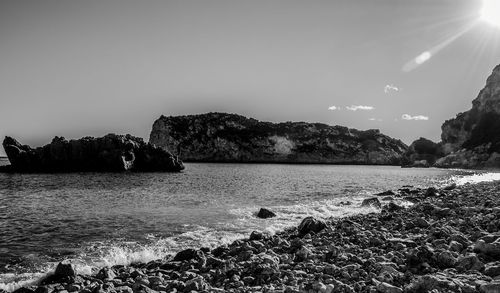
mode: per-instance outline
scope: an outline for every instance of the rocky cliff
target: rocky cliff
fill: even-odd
[[[442,127],[441,143],[443,152],[445,156],[436,161],[435,166],[440,167],[460,167],[471,168],[500,167],[500,64],[493,71],[486,81],[486,85],[480,92],[477,98],[472,101],[472,108],[468,111],[458,114],[456,118],[445,121]]]
[[[81,139],[68,141],[62,137],[55,137],[50,144],[34,149],[29,146],[20,144],[17,140],[10,137],[4,137],[3,146],[11,164],[3,167],[0,171],[23,172],[78,172],[85,171],[100,172],[113,171],[137,171],[141,172],[156,171],[181,171],[184,167],[181,161],[167,151],[144,142],[141,138],[125,135],[109,134],[100,138],[85,137]]]
[[[330,126],[325,124],[298,122],[274,123],[264,122],[234,114],[215,113],[197,115],[161,117],[154,122],[149,142],[179,155],[184,161],[225,162],[264,162],[287,163],[317,163],[340,164],[399,164],[402,156],[408,147],[403,143],[382,134],[377,130],[361,131],[340,126]]]

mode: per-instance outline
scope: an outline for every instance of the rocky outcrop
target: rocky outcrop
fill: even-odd
[[[298,122],[274,123],[264,122],[234,114],[218,113],[210,113],[199,115],[161,117],[154,122],[150,138],[151,143],[178,154],[184,161],[225,162],[264,162],[287,163],[365,164],[399,164],[403,153],[407,150],[407,146],[399,140],[394,139],[382,134],[377,130],[361,131],[340,126],[330,126],[325,124]]]
[[[85,137],[77,140],[67,140],[62,137],[55,137],[50,144],[34,149],[27,145],[23,145],[11,137],[4,137],[3,146],[11,164],[3,167],[2,171],[23,172],[79,172],[86,171],[99,172],[140,171],[146,172],[153,171],[171,171],[176,172],[184,169],[182,162],[165,150],[144,142],[141,138],[125,135],[109,134],[100,138]]]
[[[429,167],[433,165],[438,158],[442,157],[443,153],[440,145],[422,137],[412,143],[409,147],[403,158],[403,166],[408,167]]]
[[[464,167],[471,168],[494,167],[500,167],[500,65],[498,65],[487,79],[486,85],[480,92],[478,96],[472,103],[472,109],[463,113],[458,114],[454,119],[447,120],[442,126],[442,149],[445,156],[437,161],[435,166],[442,167]]]
[[[458,114],[455,118],[445,121],[442,126],[441,142],[436,144],[426,139],[421,138],[411,144],[403,160],[403,166],[416,167],[427,167],[431,166],[445,168],[500,168],[500,65],[498,65],[486,81],[486,85],[480,92],[477,98],[472,101],[472,108],[468,111]]]

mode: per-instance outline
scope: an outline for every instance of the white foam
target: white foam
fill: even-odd
[[[467,184],[474,184],[482,182],[491,182],[500,180],[500,173],[496,172],[489,172],[487,173],[477,173],[472,175],[460,176],[452,176],[451,181],[455,183],[459,186]]]

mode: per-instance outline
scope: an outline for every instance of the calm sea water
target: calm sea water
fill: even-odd
[[[253,230],[275,231],[298,224],[302,218],[311,215],[322,218],[335,217],[372,211],[358,207],[361,200],[373,193],[408,185],[425,187],[445,184],[453,180],[465,180],[473,175],[471,171],[430,169],[403,169],[398,167],[378,166],[280,165],[276,164],[187,164],[183,173],[116,173],[36,174],[0,174],[0,287],[8,290],[37,278],[52,268],[59,260],[70,259],[81,271],[90,273],[94,269],[101,266],[153,260],[187,247],[214,246],[246,236]],[[261,206],[277,211],[278,218],[264,220],[255,218],[254,214]],[[341,201],[351,201],[351,206],[340,205]]]

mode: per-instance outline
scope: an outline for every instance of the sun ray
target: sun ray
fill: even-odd
[[[408,62],[403,66],[402,70],[405,72],[409,72],[417,68],[428,61],[434,56],[438,53],[457,39],[469,31],[477,24],[477,20],[474,20],[455,33],[450,36],[436,45],[424,51]]]

